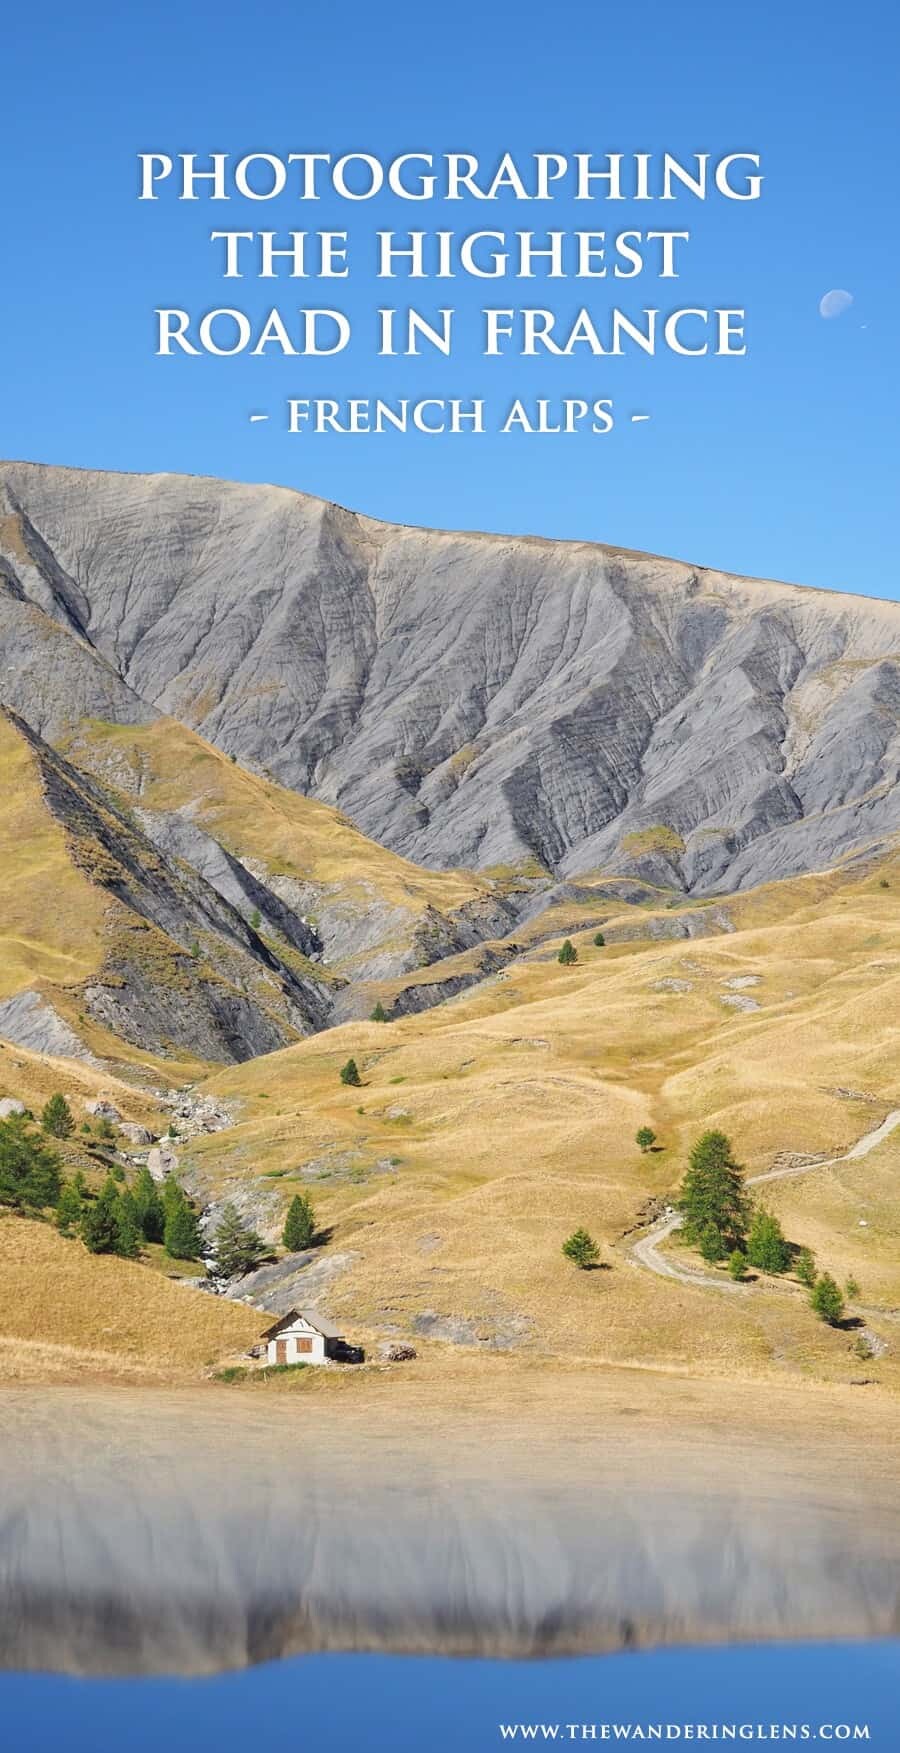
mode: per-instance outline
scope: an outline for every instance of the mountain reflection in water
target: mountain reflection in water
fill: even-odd
[[[334,1412],[316,1428],[314,1405],[245,1413],[246,1398],[214,1396],[206,1407],[185,1397],[51,1391],[2,1395],[5,1448],[0,1521],[0,1630],[4,1667],[86,1673],[200,1674],[255,1664],[300,1651],[361,1650],[517,1657],[605,1651],[636,1645],[787,1638],[885,1637],[898,1631],[898,1503],[844,1492],[838,1501],[786,1473],[781,1488],[771,1465],[720,1454],[707,1474],[676,1446],[670,1455],[640,1448],[625,1426],[597,1431],[589,1444],[511,1444],[508,1453],[373,1433],[350,1417],[342,1445]]]

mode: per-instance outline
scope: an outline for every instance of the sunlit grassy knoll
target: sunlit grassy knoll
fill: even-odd
[[[109,1255],[91,1256],[78,1240],[64,1240],[50,1225],[5,1214],[0,1217],[0,1379],[25,1379],[46,1374],[70,1378],[81,1374],[154,1380],[200,1378],[209,1367],[247,1349],[258,1337],[266,1318],[236,1303],[184,1287],[139,1264]]]

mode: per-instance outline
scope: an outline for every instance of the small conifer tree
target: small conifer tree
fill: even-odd
[[[605,947],[605,937],[602,931],[597,931],[594,936],[593,940],[595,947]]]
[[[28,1114],[13,1113],[6,1120],[0,1120],[0,1205],[23,1211],[36,1211],[56,1206],[60,1193],[61,1181],[59,1160],[56,1154],[46,1146],[39,1135],[31,1131]]]
[[[377,1023],[386,1023],[390,1019],[381,1002],[379,999],[370,1015],[370,1020]]]
[[[292,1200],[287,1212],[283,1233],[283,1245],[291,1252],[298,1252],[308,1249],[313,1243],[315,1232],[315,1218],[312,1204],[307,1196],[298,1194]]]
[[[75,1122],[67,1100],[61,1093],[55,1093],[49,1098],[42,1111],[41,1124],[44,1131],[57,1139],[64,1140],[71,1136],[75,1128]]]
[[[217,1270],[222,1276],[230,1278],[252,1272],[266,1255],[266,1247],[260,1236],[242,1220],[235,1206],[229,1203],[223,1209],[215,1235],[214,1252]]]
[[[638,1131],[636,1135],[636,1141],[642,1153],[648,1152],[656,1142],[656,1133],[648,1126],[642,1126]]]
[[[202,1251],[202,1239],[197,1214],[179,1184],[170,1177],[166,1186],[164,1240],[165,1252],[172,1258],[192,1260],[200,1258]]]
[[[116,1240],[115,1253],[126,1258],[136,1258],[141,1252],[142,1230],[135,1199],[132,1193],[128,1189],[119,1193],[118,1206],[116,1214]]]
[[[844,1300],[839,1287],[831,1275],[823,1273],[817,1280],[812,1290],[810,1298],[811,1307],[822,1320],[832,1326],[837,1326],[844,1317]]]
[[[164,1204],[156,1183],[148,1168],[144,1165],[137,1175],[133,1190],[133,1196],[137,1215],[142,1234],[145,1240],[156,1243],[163,1242],[166,1216]]]
[[[708,1222],[700,1231],[697,1238],[699,1248],[703,1259],[710,1264],[714,1264],[725,1258],[728,1252],[725,1240],[716,1223]]]
[[[68,1237],[76,1233],[80,1225],[83,1208],[83,1197],[73,1179],[64,1183],[61,1189],[56,1211],[57,1228],[62,1235]]]
[[[703,1134],[692,1147],[679,1203],[684,1219],[684,1235],[689,1242],[699,1244],[703,1230],[710,1225],[717,1229],[727,1252],[742,1245],[745,1240],[749,1218],[749,1202],[744,1188],[742,1171],[734,1160],[730,1141],[722,1132],[712,1130]]]
[[[747,1258],[741,1249],[734,1249],[728,1257],[728,1270],[732,1279],[737,1282],[742,1281],[746,1272]]]
[[[578,1227],[565,1241],[562,1246],[562,1253],[579,1268],[585,1271],[599,1260],[599,1247],[584,1227]]]
[[[558,962],[563,965],[568,966],[575,964],[578,958],[578,952],[568,937],[564,942],[558,954]]]
[[[782,1274],[787,1271],[790,1264],[790,1249],[785,1239],[780,1223],[774,1215],[760,1207],[753,1215],[747,1242],[747,1256],[750,1264],[759,1270],[769,1274]]]
[[[83,1207],[80,1228],[81,1238],[91,1253],[113,1253],[118,1252],[120,1212],[120,1196],[118,1188],[112,1177],[108,1177],[96,1198]]]
[[[845,1290],[847,1298],[851,1301],[858,1301],[861,1295],[861,1287],[855,1277],[851,1276],[846,1280]]]
[[[340,1080],[344,1085],[354,1087],[361,1087],[361,1079],[355,1059],[351,1057],[340,1070]]]
[[[815,1257],[812,1251],[808,1247],[800,1250],[797,1256],[795,1268],[798,1279],[807,1288],[811,1290],[815,1284],[817,1275]]]

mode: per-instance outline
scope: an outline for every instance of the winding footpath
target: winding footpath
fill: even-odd
[[[711,1288],[730,1294],[746,1294],[747,1287],[706,1273],[700,1269],[677,1263],[659,1252],[660,1247],[682,1224],[681,1213],[673,1212],[659,1221],[629,1248],[629,1258],[635,1263],[661,1277],[694,1287]],[[828,1168],[843,1162],[855,1161],[865,1157],[888,1137],[900,1124],[900,1108],[891,1111],[879,1125],[864,1135],[846,1152],[831,1159],[813,1161],[771,1170],[748,1178],[745,1183],[748,1187]]]

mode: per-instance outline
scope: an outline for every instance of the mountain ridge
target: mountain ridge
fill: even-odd
[[[4,613],[28,662],[28,614],[40,613],[43,646],[64,631],[63,688],[29,683],[7,702],[31,723],[37,692],[41,734],[57,737],[85,715],[138,723],[161,713],[183,722],[249,769],[341,809],[370,838],[430,869],[538,866],[554,876],[626,875],[696,894],[723,892],[824,865],[900,831],[900,607],[896,603],[735,575],[598,544],[426,530],[383,523],[288,488],[218,482],[208,477],[110,475],[31,463],[0,465],[6,512],[0,527]]]

